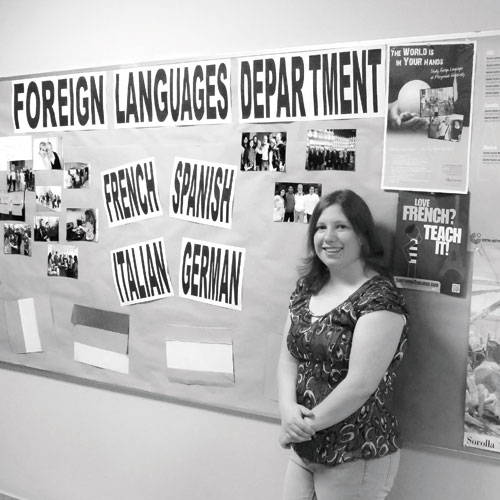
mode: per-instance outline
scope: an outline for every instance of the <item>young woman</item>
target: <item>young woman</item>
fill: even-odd
[[[50,161],[48,157],[48,146],[46,142],[42,141],[41,141],[39,145],[39,155],[41,160],[42,168],[45,169],[51,169],[51,165]]]
[[[86,241],[94,241],[96,236],[96,218],[95,213],[93,209],[87,209],[84,213],[84,222],[80,225],[75,228],[71,229],[72,232],[76,233],[77,237],[76,239],[82,239],[84,233]]]
[[[51,142],[47,142],[47,157],[50,163],[50,164],[51,169],[54,169],[61,170],[61,163],[58,155],[53,149],[52,143]]]
[[[313,498],[319,500],[384,499],[390,490],[398,468],[400,442],[397,420],[386,405],[393,391],[395,372],[407,345],[407,314],[402,296],[382,266],[383,250],[375,233],[373,218],[367,205],[358,195],[349,190],[340,190],[323,197],[314,209],[308,229],[308,256],[290,301],[290,313],[285,329],[278,370],[281,419],[280,445],[293,448],[285,479],[284,498],[290,500]]]
[[[250,151],[249,139],[248,135],[244,135],[242,139],[241,146],[240,169],[244,171],[249,170],[250,166],[249,165],[249,149]]]

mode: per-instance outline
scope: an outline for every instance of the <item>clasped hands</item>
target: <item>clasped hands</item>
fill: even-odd
[[[279,442],[282,448],[289,448],[292,443],[298,443],[311,440],[315,433],[312,423],[314,416],[313,411],[299,404],[295,404],[283,411],[282,412],[282,421],[281,430],[279,438]]]

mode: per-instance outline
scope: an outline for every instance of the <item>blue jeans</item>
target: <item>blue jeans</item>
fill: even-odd
[[[299,457],[293,450],[286,470],[283,500],[383,500],[390,493],[399,466],[400,452],[393,453],[381,458],[370,459],[366,460],[362,459],[347,463],[334,466],[328,466],[311,462]]]

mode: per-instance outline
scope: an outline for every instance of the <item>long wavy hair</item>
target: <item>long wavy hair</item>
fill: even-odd
[[[328,280],[330,276],[329,268],[318,258],[314,246],[314,240],[317,222],[325,209],[335,204],[339,205],[361,242],[360,256],[366,268],[371,269],[381,274],[390,276],[390,273],[383,263],[384,249],[376,233],[374,221],[370,209],[364,200],[352,190],[346,189],[335,191],[321,198],[314,209],[309,222],[307,237],[307,254],[299,271],[307,287],[314,293],[318,293]]]

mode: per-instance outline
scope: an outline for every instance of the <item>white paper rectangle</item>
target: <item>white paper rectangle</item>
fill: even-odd
[[[212,372],[233,374],[233,353],[232,344],[199,343],[195,342],[177,341],[168,341],[167,339],[166,344],[167,368],[174,369]]]
[[[76,342],[74,342],[74,359],[79,362],[125,374],[129,374],[129,359],[127,355],[114,352],[94,347]]]
[[[22,299],[18,301],[19,306],[21,323],[26,347],[26,352],[40,352],[42,351],[36,316],[33,298],[28,298],[26,299]]]
[[[0,171],[7,170],[8,162],[18,160],[32,160],[32,136],[12,136],[10,137],[0,137]]]

